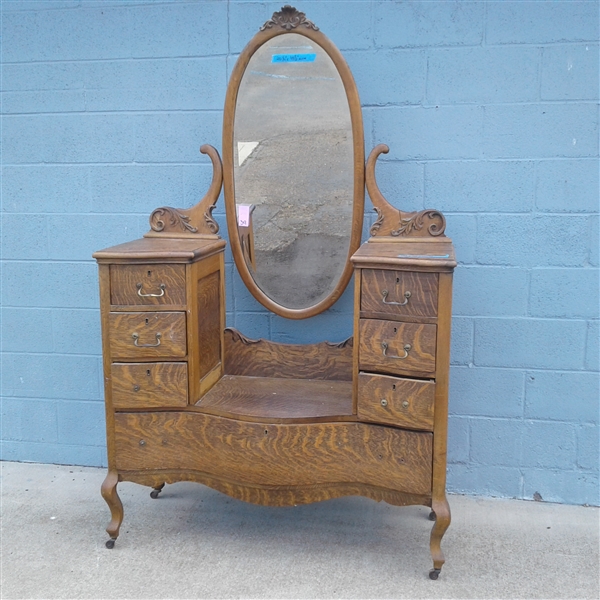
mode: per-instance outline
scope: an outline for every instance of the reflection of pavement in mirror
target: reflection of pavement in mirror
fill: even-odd
[[[252,228],[257,269],[251,272],[257,284],[273,300],[290,308],[301,308],[313,305],[328,295],[336,285],[346,262],[350,240],[353,199],[353,147],[349,108],[341,80],[330,58],[316,43],[296,34],[284,34],[259,49],[251,60],[240,87],[235,116],[235,185],[236,203],[254,205]],[[272,55],[286,53],[315,53],[314,63],[272,63]]]
[[[324,235],[315,236],[305,235],[298,235],[294,241],[279,251],[256,251],[257,270],[255,274],[255,279],[265,293],[287,308],[300,308],[313,305],[325,298],[332,291],[333,285],[341,274],[340,265],[341,261],[346,259],[347,251],[347,240],[339,237]]]

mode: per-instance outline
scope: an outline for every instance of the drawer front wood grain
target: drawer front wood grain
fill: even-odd
[[[362,269],[361,301],[361,312],[365,313],[387,315],[391,317],[400,319],[404,316],[437,318],[438,277],[437,273],[428,273],[408,272],[378,269]]]
[[[116,413],[115,418],[115,435],[117,470],[174,469],[193,470],[217,476],[226,476],[229,481],[257,486],[306,486],[330,483],[352,483],[369,485],[416,494],[431,494],[433,434],[358,423],[268,424],[246,422],[194,412],[155,412],[151,413]]]
[[[431,382],[380,375],[360,373],[358,383],[358,417],[362,420],[399,426],[428,431],[433,431],[435,383]]]
[[[427,377],[434,377],[435,371],[436,325],[407,323],[370,319],[361,319],[359,327],[359,367],[361,371],[370,371],[401,375],[411,375]]]
[[[184,312],[144,312],[142,313],[110,313],[109,320],[109,328],[110,350],[112,358],[130,359],[134,360],[144,358],[152,359],[161,358],[182,358],[186,356],[186,317]]]
[[[111,289],[111,305],[143,305],[166,306],[184,306],[186,302],[185,285],[185,265],[156,265],[151,264],[147,265],[111,265],[110,269]]]
[[[112,363],[111,370],[112,401],[114,409],[186,407],[188,400],[187,363]]]

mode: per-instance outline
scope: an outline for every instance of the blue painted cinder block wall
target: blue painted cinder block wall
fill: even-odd
[[[382,192],[405,211],[431,207],[444,210],[460,263],[455,275],[448,484],[451,491],[530,499],[536,491],[547,501],[598,504],[598,316],[598,3],[594,1],[300,2],[296,4],[340,47],[354,72],[364,108],[367,151],[382,141],[391,149],[377,169]],[[148,229],[147,216],[158,205],[191,207],[208,188],[212,169],[197,148],[205,142],[220,148],[222,111],[227,79],[238,52],[280,3],[233,1],[111,1],[2,1],[2,459],[102,466],[106,464],[97,283],[92,251],[141,236]],[[290,342],[345,339],[351,332],[351,292],[327,313],[307,322],[289,321],[266,313],[244,289],[227,254],[227,321],[249,335]],[[222,200],[217,217],[225,231]]]

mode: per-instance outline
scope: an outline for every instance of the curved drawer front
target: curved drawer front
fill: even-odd
[[[416,380],[380,375],[360,373],[358,381],[358,417],[363,420],[429,431],[433,431],[435,382]]]
[[[187,363],[112,363],[111,370],[112,401],[114,409],[141,408],[159,408],[182,407],[187,405]]]
[[[115,418],[117,470],[174,469],[196,470],[242,484],[273,486],[306,486],[331,483],[360,483],[413,494],[430,495],[432,482],[432,434],[408,431],[387,427],[357,423],[288,424],[282,425],[244,422],[195,412],[157,412],[153,413],[116,413]]]
[[[406,374],[427,377],[433,377],[435,372],[436,325],[430,324],[419,324],[371,319],[361,319],[359,326],[359,367],[361,371],[371,371],[402,375]]]
[[[109,320],[110,351],[113,359],[118,358],[135,360],[145,358],[153,359],[158,358],[182,358],[186,356],[186,315],[182,312],[144,312],[140,313],[110,313]]]
[[[127,306],[143,305],[164,306],[182,306],[186,304],[185,285],[185,265],[128,265],[111,265],[110,270],[111,292],[111,304]]]
[[[433,318],[437,317],[438,279],[437,273],[423,273],[398,271],[378,269],[362,269],[361,299],[360,310],[367,316],[380,315],[395,319],[402,319],[402,317],[426,317]]]

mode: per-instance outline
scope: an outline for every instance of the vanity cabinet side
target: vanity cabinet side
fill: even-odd
[[[354,401],[359,421],[433,433],[431,497],[434,504],[438,501],[445,502],[451,321],[452,280],[455,261],[450,240],[429,247],[413,242],[365,243],[352,258],[355,268],[355,298]]]
[[[225,290],[224,273],[224,254],[221,252],[208,258],[187,265],[187,274],[188,304],[187,309],[189,389],[189,403],[194,404],[217,383],[224,373]]]
[[[171,409],[185,410],[188,404],[193,404],[221,378],[224,368],[224,346],[223,333],[225,317],[223,240],[161,240],[141,239],[95,253],[99,269],[104,383],[109,471],[116,472],[115,413],[133,410],[149,411]]]
[[[106,436],[108,463],[108,469],[110,473],[116,471],[115,430],[115,423],[112,394],[110,340],[109,331],[110,303],[110,268],[109,264],[99,263],[100,312],[101,324],[103,374],[105,405],[106,431]]]

